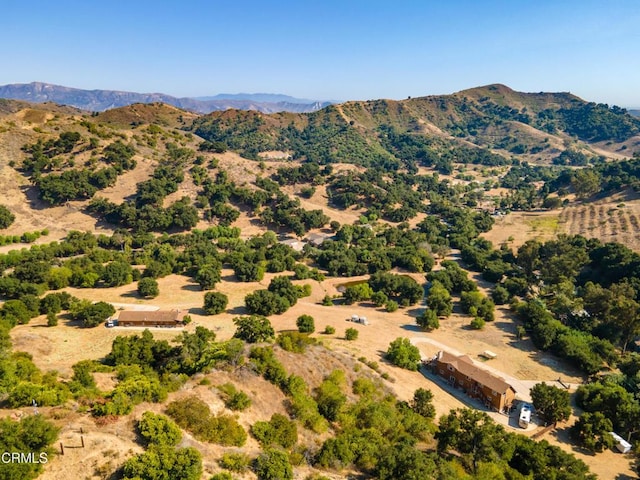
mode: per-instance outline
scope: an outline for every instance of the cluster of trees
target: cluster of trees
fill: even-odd
[[[136,163],[133,157],[136,152],[132,146],[124,144],[119,140],[108,145],[103,150],[103,161],[107,167],[96,168],[95,164],[88,168],[74,169],[75,162],[70,155],[82,138],[78,132],[62,132],[57,139],[51,139],[45,142],[39,140],[34,144],[24,146],[23,150],[32,155],[23,162],[22,168],[39,190],[39,194],[42,199],[51,205],[56,205],[72,200],[89,199],[98,191],[114,184],[117,176],[127,170],[135,168]],[[60,173],[51,173],[55,170],[60,170],[65,166],[70,168]]]
[[[137,430],[147,448],[145,452],[129,459],[122,467],[122,472],[125,479],[139,479],[148,480],[160,478],[179,478],[187,480],[198,480],[202,473],[202,458],[200,452],[193,447],[181,448],[175,448],[182,438],[182,433],[179,427],[170,419],[163,415],[158,415],[151,412],[145,412],[137,425]]]
[[[296,304],[299,297],[308,296],[311,292],[310,285],[301,286],[293,285],[290,279],[285,276],[276,276],[271,281],[267,289],[261,289],[245,296],[245,303],[248,311],[253,314],[265,316],[284,313],[292,306]]]
[[[638,295],[640,256],[622,245],[610,243],[603,244],[593,239],[589,240],[577,236],[563,237],[542,244],[535,241],[528,242],[519,249],[514,267],[522,272],[529,288],[537,288],[541,291],[537,297],[519,306],[518,311],[539,348],[549,348],[572,359],[589,373],[593,373],[599,369],[603,362],[612,363],[616,361],[615,345],[625,351],[631,339],[640,332],[640,319],[638,307]]]
[[[333,205],[344,209],[354,206],[361,208],[367,208],[370,216],[374,215],[395,222],[400,222],[408,220],[416,216],[418,212],[424,211],[423,201],[427,196],[426,191],[413,188],[419,179],[414,176],[398,173],[391,173],[386,170],[370,169],[363,172],[356,172],[350,171],[334,175],[327,185],[327,191],[330,201]]]
[[[514,253],[508,248],[494,249],[489,241],[476,239],[462,249],[462,259],[473,268],[482,272],[484,278],[497,283],[492,292],[492,301],[502,304],[511,301],[515,296],[524,297],[525,301],[513,301],[512,305],[528,330],[535,345],[542,350],[550,349],[556,354],[566,358],[588,374],[596,373],[605,364],[614,364],[617,360],[616,346],[624,352],[634,337],[640,333],[640,255],[619,244],[613,243],[602,244],[598,239],[561,235],[556,239],[542,243],[536,240],[528,241]],[[437,280],[441,272],[433,272],[430,279]],[[476,295],[465,294],[467,301]],[[485,303],[491,311],[491,305],[487,299]]]
[[[217,388],[226,407],[234,411],[240,411],[245,410],[251,406],[251,399],[247,394],[239,390],[231,383],[226,383],[218,386]]]
[[[43,465],[52,460],[53,452],[51,446],[57,438],[59,429],[42,416],[37,415],[28,415],[17,421],[6,418],[0,419],[0,450],[4,455],[0,477],[4,479],[13,479],[28,480],[35,479],[42,471]],[[32,455],[31,461],[12,461],[10,455],[15,453]]]
[[[182,428],[190,432],[196,438],[202,441],[227,446],[243,446],[247,438],[247,434],[243,427],[238,423],[235,417],[223,414],[217,415],[212,414],[209,407],[205,402],[194,396],[170,402],[166,410],[167,414]]]
[[[508,479],[507,475],[516,477],[529,476],[533,478],[556,478],[557,473],[562,471],[562,478],[574,480],[582,479],[595,480],[596,476],[589,473],[589,469],[582,461],[545,441],[538,442],[527,437],[506,431],[503,427],[493,422],[486,413],[467,409],[459,409],[440,418],[438,431],[435,435],[439,454],[452,459],[452,453],[446,453],[452,450],[458,455],[466,470],[478,477],[500,474]]]
[[[387,271],[394,267],[404,268],[413,272],[425,272],[431,270],[435,262],[426,247],[427,240],[426,236],[414,231],[388,227],[375,234],[369,226],[359,226],[343,225],[338,230],[334,239],[326,240],[316,249],[310,249],[308,254],[321,267],[327,270],[330,276],[354,276]]]
[[[388,311],[392,311],[397,310],[398,305],[405,306],[413,305],[422,299],[423,293],[423,288],[412,278],[406,275],[399,275],[378,271],[370,276],[368,280],[347,286],[344,291],[343,295],[347,304],[368,300],[372,300],[377,306],[385,306]]]
[[[572,190],[580,197],[584,198],[597,193],[609,193],[630,187],[637,191],[640,187],[638,176],[640,172],[640,161],[637,157],[633,159],[617,162],[599,162],[591,166],[580,169],[564,170],[553,178],[547,180],[542,190],[546,192],[558,192],[558,194],[564,194]]]
[[[97,416],[110,415],[120,415],[129,413],[134,405],[143,401],[159,402],[166,399],[167,393],[178,388],[187,377],[223,362],[234,364],[238,362],[242,352],[242,342],[235,340],[219,343],[215,343],[215,333],[202,327],[197,326],[194,333],[183,332],[177,340],[177,344],[172,346],[166,341],[157,341],[149,331],[145,330],[141,336],[136,335],[114,339],[111,352],[105,357],[105,364],[116,368],[119,382],[114,389],[101,398],[94,399],[92,413]],[[91,372],[100,367],[93,365]]]
[[[290,413],[306,428],[320,434],[328,429],[327,420],[320,414],[318,404],[310,393],[310,389],[303,378],[294,374],[288,375],[284,367],[275,355],[274,348],[269,347],[253,347],[249,354],[249,365],[252,370],[261,375],[268,381],[277,386],[288,397]]]
[[[27,144],[22,147],[23,151],[31,155],[31,156],[25,159],[22,166],[25,171],[30,172],[35,175],[39,175],[43,172],[48,171],[61,166],[61,159],[56,157],[60,155],[69,154],[82,139],[81,135],[77,132],[61,132],[58,137],[43,141],[40,137],[35,144]]]
[[[576,396],[576,404],[585,411],[573,430],[574,438],[584,447],[593,451],[599,451],[608,447],[611,440],[610,432],[614,431],[632,442],[638,441],[640,430],[640,401],[637,396],[638,387],[640,383],[640,356],[637,352],[625,356],[619,364],[620,370],[619,374],[608,375],[596,381],[579,387]]]
[[[583,140],[594,142],[610,140],[621,142],[640,132],[640,121],[627,113],[625,109],[615,106],[610,107],[606,104],[598,104],[592,102],[581,104],[575,104],[568,108],[562,108],[555,113],[563,130],[570,135],[574,135]]]
[[[18,243],[32,243],[39,239],[41,236],[45,236],[49,234],[49,229],[44,229],[42,230],[37,230],[29,232],[25,232],[19,235],[0,235],[0,246]]]
[[[494,321],[495,302],[479,292],[474,281],[470,280],[466,272],[456,262],[447,260],[441,263],[443,269],[427,274],[427,279],[431,282],[427,296],[427,309],[417,319],[417,323],[425,329],[430,330],[439,327],[438,316],[448,316],[452,313],[453,305],[452,294],[460,295],[460,304],[463,312],[473,316],[471,323],[472,328],[481,329],[486,321]]]
[[[137,232],[177,230],[188,230],[196,226],[199,219],[197,208],[192,205],[189,197],[183,197],[166,208],[163,207],[163,201],[168,195],[177,191],[179,186],[184,180],[184,170],[187,164],[195,155],[194,151],[185,147],[180,147],[172,143],[167,143],[165,156],[155,169],[151,179],[138,183],[134,202],[124,202],[118,205],[103,198],[95,198],[88,207],[91,212],[104,218],[112,223],[133,229]]]

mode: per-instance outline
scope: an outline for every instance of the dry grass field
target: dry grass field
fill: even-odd
[[[276,331],[295,329],[296,318],[302,314],[313,315],[318,333],[330,324],[337,330],[334,335],[314,334],[328,350],[302,362],[297,355],[284,352],[280,357],[289,372],[304,376],[311,385],[318,384],[324,375],[337,367],[352,373],[356,369],[374,373],[356,359],[361,357],[378,362],[381,374],[386,372],[391,378],[384,384],[401,399],[409,400],[418,387],[429,388],[434,394],[434,402],[439,416],[465,404],[450,394],[438,383],[417,372],[412,372],[388,365],[382,356],[391,341],[398,337],[409,337],[419,348],[423,357],[431,357],[445,345],[448,349],[469,355],[476,360],[482,360],[480,355],[485,349],[497,353],[497,358],[489,361],[486,365],[503,373],[506,379],[513,378],[518,389],[539,381],[554,383],[559,378],[574,385],[583,382],[581,375],[550,354],[538,352],[528,340],[516,340],[515,325],[508,309],[502,306],[496,310],[496,320],[479,332],[468,327],[470,317],[456,312],[448,319],[442,321],[440,329],[430,333],[422,332],[414,323],[422,307],[414,307],[389,313],[370,304],[322,306],[320,302],[323,296],[337,294],[337,287],[347,280],[361,280],[367,276],[345,279],[333,278],[322,281],[295,281],[312,284],[312,296],[302,299],[286,313],[269,317]],[[267,274],[261,283],[236,283],[230,270],[223,270],[224,281],[215,288],[228,295],[230,300],[227,312],[214,316],[203,315],[201,308],[204,293],[186,278],[172,275],[160,280],[160,297],[150,301],[137,298],[134,284],[112,289],[68,289],[74,296],[123,304],[146,305],[163,308],[180,308],[190,313],[194,320],[186,329],[191,332],[198,324],[214,330],[219,340],[229,339],[235,330],[232,319],[244,313],[243,298],[246,293],[267,286],[273,274]],[[32,354],[37,365],[44,370],[58,369],[63,377],[69,378],[72,365],[81,359],[101,359],[110,349],[111,343],[117,335],[139,334],[141,329],[97,327],[88,330],[63,320],[57,327],[46,327],[46,320],[41,317],[28,324],[15,327],[11,333],[15,348]],[[137,450],[132,447],[132,418],[137,418],[145,410],[159,410],[159,406],[151,404],[137,406],[134,415],[118,420],[114,425],[98,426],[86,418],[78,417],[78,422],[88,430],[97,448],[113,451],[111,462],[121,462]],[[253,393],[254,406],[249,417],[242,416],[242,424],[269,417],[275,407],[283,409],[281,394],[271,385],[258,378],[245,376],[239,379],[229,379],[244,390]],[[622,455],[608,454],[593,456],[576,451],[559,433],[547,435],[549,441],[572,451],[598,473],[609,469],[630,474],[629,459]],[[99,456],[84,457],[74,450],[73,456],[56,459],[42,478],[48,480],[61,479],[73,468],[100,468]],[[221,401],[196,384],[196,378],[170,397],[183,395],[192,390],[203,395],[214,411]],[[185,442],[195,442],[202,450],[211,470],[215,467],[211,459],[220,457],[223,447],[201,445],[187,435]],[[170,340],[179,334],[179,329],[151,329],[157,338]],[[354,313],[367,316],[370,322],[368,327],[346,321]],[[360,335],[356,341],[345,341],[343,332],[349,327],[358,329]],[[225,383],[217,372],[212,380],[214,384]],[[63,433],[79,427],[71,424]],[[419,282],[423,277],[418,274],[411,274]]]
[[[491,231],[482,234],[482,237],[492,241],[494,245],[508,244],[513,248],[517,248],[530,238],[545,241],[555,238],[559,234],[577,234],[590,238],[596,238],[604,242],[618,242],[636,251],[640,251],[640,194],[630,191],[587,202],[573,202],[561,209],[530,212],[513,212],[495,219],[495,223]]]

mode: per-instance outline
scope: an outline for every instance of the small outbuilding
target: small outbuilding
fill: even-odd
[[[624,438],[613,432],[610,432],[610,433],[614,439],[616,448],[622,453],[627,453],[631,450],[632,446],[629,442],[627,442]]]

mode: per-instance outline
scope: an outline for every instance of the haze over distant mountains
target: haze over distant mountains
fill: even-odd
[[[280,94],[220,94],[213,96],[192,98],[188,97],[180,98],[160,93],[142,93],[106,90],[86,90],[38,82],[34,82],[27,84],[11,84],[0,86],[0,98],[22,100],[39,103],[46,102],[53,102],[78,108],[89,111],[103,111],[136,103],[149,103],[160,102],[202,114],[230,109],[253,110],[264,113],[287,112],[303,113],[317,111],[333,102],[300,99]]]

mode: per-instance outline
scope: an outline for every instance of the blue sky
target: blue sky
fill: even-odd
[[[413,97],[447,93],[490,83],[503,83],[519,91],[569,91],[587,100],[640,108],[640,3],[636,0],[388,0],[310,0],[282,1],[233,0],[131,1],[3,0],[0,4],[0,84],[40,81],[81,88],[158,92],[179,96],[201,96],[219,93],[258,92],[281,93],[304,98],[346,100]]]

